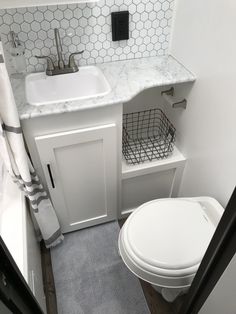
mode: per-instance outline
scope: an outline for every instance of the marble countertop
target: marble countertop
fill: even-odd
[[[41,116],[82,110],[120,103],[124,103],[130,100],[140,92],[151,87],[169,85],[187,82],[194,82],[196,77],[175,59],[171,56],[163,56],[161,57],[153,57],[120,61],[108,63],[98,64],[97,65],[102,71],[110,84],[111,88],[111,92],[104,96],[80,100],[59,102],[55,104],[36,106],[28,105],[25,95],[25,81],[24,77],[18,78],[11,78],[12,86],[19,114],[21,120]]]

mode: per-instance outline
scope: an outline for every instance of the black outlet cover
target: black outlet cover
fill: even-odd
[[[114,41],[125,40],[129,39],[129,12],[127,11],[122,11],[118,12],[113,12],[111,13],[112,23],[112,40]]]

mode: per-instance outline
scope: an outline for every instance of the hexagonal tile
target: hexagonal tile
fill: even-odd
[[[54,20],[51,21],[50,24],[51,29],[60,28],[60,24],[59,21],[54,19]]]
[[[67,8],[64,12],[64,18],[66,18],[68,20],[72,19],[73,15],[73,14],[71,10]]]
[[[139,34],[139,32],[136,28],[132,33],[132,37],[134,38],[138,38]]]
[[[139,20],[140,22],[140,14],[136,12],[132,17],[132,19],[136,24]]]
[[[135,40],[136,45],[139,46],[143,43],[143,38],[139,37]]]
[[[39,39],[35,41],[35,47],[41,49],[44,47],[44,42],[41,40]]]
[[[44,41],[45,48],[46,47],[48,47],[49,48],[53,46],[53,42],[50,38],[46,38]]]
[[[34,14],[34,17],[35,21],[40,22],[42,22],[44,18],[44,16],[42,12],[38,11],[37,10]]]
[[[130,14],[134,14],[136,11],[136,6],[132,3],[133,4],[129,5],[129,10]]]
[[[69,23],[71,27],[75,29],[76,28],[77,28],[79,24],[78,19],[74,18],[70,19]]]
[[[93,43],[97,42],[97,38],[98,38],[96,34],[92,34],[90,37],[90,41]]]
[[[158,1],[157,0],[154,4],[154,7],[153,8],[155,12],[156,12],[160,11],[162,6],[160,2]]]
[[[18,33],[18,36],[19,40],[23,42],[27,41],[28,38],[27,33],[26,33],[22,31]]]
[[[143,22],[148,20],[148,13],[147,12],[143,12],[141,15],[141,19]]]
[[[89,43],[89,36],[88,35],[84,35],[82,39],[83,43],[85,44]],[[72,39],[73,41],[73,38]]]
[[[37,38],[37,33],[33,31],[30,31],[28,34],[28,38],[33,41],[35,41]]]
[[[101,50],[102,48],[102,43],[98,41],[94,44],[94,48],[97,50]]]
[[[83,15],[85,18],[89,18],[91,15],[91,8],[86,6],[86,7],[83,11]]]
[[[156,20],[157,16],[157,15],[156,11],[151,11],[153,12],[150,12],[149,16],[149,20],[152,21]]]
[[[147,50],[150,51],[152,51],[154,47],[155,46],[151,43],[150,42],[147,46]]]
[[[80,42],[80,38],[77,36],[73,36],[72,41],[72,42],[74,45],[78,45]]]
[[[18,8],[17,11],[18,13],[23,14],[28,10],[25,8]]]
[[[143,13],[145,10],[145,5],[142,3],[140,3],[137,7],[137,12],[139,13]]]
[[[105,7],[102,7],[101,11],[102,15],[106,17],[107,16],[110,14],[110,10],[108,6],[103,6]]]
[[[29,40],[28,39],[25,43],[25,47],[30,50],[32,50],[34,47],[36,43],[36,42]]]
[[[107,53],[107,52],[104,48],[100,50],[99,54],[101,57],[105,57]]]
[[[142,21],[138,21],[136,25],[136,29],[138,30],[142,30],[143,28],[143,22]]]
[[[26,12],[24,15],[24,20],[28,23],[29,23],[33,22],[34,18],[33,14],[29,12]]]
[[[20,25],[16,23],[12,23],[11,26],[11,30],[15,32],[15,33],[19,33],[21,30]]]
[[[99,16],[97,19],[97,23],[101,26],[103,26],[106,22],[105,17],[103,16]]]
[[[73,11],[73,15],[74,17],[79,19],[80,18],[82,17],[82,11],[80,7],[79,7],[74,10]]]
[[[51,21],[55,18],[54,17],[53,12],[52,12],[49,10],[44,13],[44,18],[45,20],[50,22]]]
[[[31,24],[31,28],[34,32],[38,32],[40,29],[41,28],[39,23],[35,21],[34,20]]]
[[[147,35],[147,30],[145,29],[141,29],[140,34],[141,37],[146,37]]]
[[[166,19],[170,19],[172,16],[172,11],[173,10],[169,9],[165,12],[165,17]]]
[[[85,49],[85,53],[79,58],[81,64],[88,64],[92,62],[108,62],[112,60],[122,60],[126,59],[159,55],[166,53],[168,48],[172,14],[174,0],[108,0],[104,0],[94,4],[75,4],[35,7],[4,10],[0,11],[0,32],[4,35],[1,40],[8,43],[10,28],[18,34],[20,40],[25,43],[26,51],[27,70],[31,70],[45,67],[45,61],[39,60],[35,61],[33,54],[38,48],[40,53],[55,56],[56,52],[53,28],[59,28],[63,43],[63,51],[66,58],[76,49]],[[111,29],[111,17],[109,13],[121,10],[129,10],[130,14],[130,38],[128,41],[112,42]]]
[[[157,14],[157,18],[160,20],[164,18],[164,12],[163,11],[159,11]]]
[[[169,9],[169,3],[170,2],[166,1],[162,4],[162,10],[165,11]]]
[[[24,20],[23,15],[18,12],[16,12],[13,16],[14,21],[19,24],[21,24]]]
[[[44,30],[40,30],[38,33],[38,38],[42,40],[45,40],[47,37],[47,35],[45,31]]]
[[[160,26],[163,28],[165,28],[168,24],[168,23],[167,19],[163,18],[160,22]]]
[[[145,21],[144,25],[145,29],[149,29],[147,30],[151,29],[152,25],[151,21],[147,20],[148,21]]]
[[[98,39],[102,44],[106,39],[106,37],[104,33],[100,33],[98,37]]]
[[[21,25],[21,30],[26,33],[28,33],[30,30],[30,24],[25,22],[24,21]]]
[[[94,28],[94,33],[98,35],[101,33],[101,26],[100,25],[96,25]]]
[[[148,2],[145,7],[145,11],[148,13],[152,11],[153,11],[153,4],[150,2]]]
[[[82,17],[83,18],[79,19],[79,25],[82,27],[86,27],[88,23],[88,20],[86,18]]]
[[[110,47],[107,51],[107,53],[109,56],[113,56],[115,52],[115,50],[114,49]]]
[[[60,24],[61,25],[61,29],[62,27],[65,31],[68,27],[69,29],[69,21],[65,19],[63,19]]]
[[[55,19],[59,20],[58,21],[62,19],[63,17],[63,12],[61,10],[57,9],[58,10],[55,10],[53,14]]]
[[[46,30],[44,31],[48,31],[50,28],[50,23],[47,21],[45,20],[41,22],[41,29]]]

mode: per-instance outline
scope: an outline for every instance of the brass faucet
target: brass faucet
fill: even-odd
[[[65,65],[65,63],[63,59],[62,50],[62,46],[59,31],[57,28],[54,31],[56,46],[58,59],[57,61],[57,65],[54,65],[54,64],[51,57],[49,56],[36,56],[38,55],[34,56],[39,59],[46,59],[47,63],[46,74],[50,76],[62,74],[73,73],[79,71],[78,65],[76,63],[74,58],[75,56],[83,53],[85,51],[74,52],[76,53],[71,53],[69,57],[69,61],[68,65]]]

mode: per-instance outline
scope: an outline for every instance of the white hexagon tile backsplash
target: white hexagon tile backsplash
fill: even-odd
[[[33,55],[47,55],[56,56],[56,51],[54,39],[54,28],[59,28],[62,41],[64,55],[67,61],[70,53],[84,49],[83,55],[77,57],[80,65],[90,64],[129,59],[161,55],[166,54],[168,49],[172,14],[174,0],[151,0],[147,1],[133,0],[101,0],[98,2],[94,3],[36,7],[0,10],[0,29],[1,37],[5,47],[9,47],[9,42],[10,38],[9,33],[11,30],[18,34],[19,39],[24,45],[26,49],[25,53],[28,72],[41,71],[45,69],[45,61],[36,59]],[[111,12],[122,11],[127,9],[130,13],[130,39],[125,41],[115,42],[112,41],[111,25]]]

